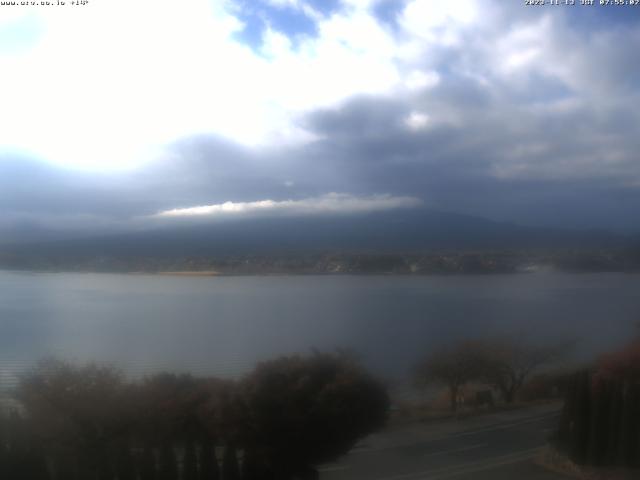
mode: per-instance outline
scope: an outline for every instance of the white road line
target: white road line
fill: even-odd
[[[480,471],[489,470],[502,466],[521,462],[533,458],[543,449],[537,448],[517,456],[514,456],[510,458],[505,458],[501,460],[496,460],[483,464],[478,464],[474,466],[470,466],[451,473],[446,473],[421,479],[422,480],[443,480],[464,474],[475,473]]]
[[[489,445],[486,443],[481,443],[483,444],[478,444],[470,446],[447,450],[431,453],[423,456],[426,457],[432,457],[445,455],[453,453],[463,452],[472,450],[484,447]]]
[[[320,472],[330,472],[344,470],[345,470],[351,467],[348,466],[344,466],[338,465],[336,466],[320,468],[317,470]]]
[[[536,423],[541,421],[546,420],[556,415],[539,418],[534,418],[516,422],[508,424],[501,424],[494,426],[467,432],[462,432],[457,434],[453,434],[449,436],[443,438],[452,438],[475,435],[479,433],[483,433],[491,431],[502,430],[527,424],[532,423]]]
[[[349,455],[363,454],[373,452],[389,450],[408,447],[415,445],[420,445],[455,438],[474,435],[487,432],[506,429],[522,425],[544,421],[559,415],[559,411],[558,413],[549,414],[545,414],[541,416],[533,417],[509,423],[504,423],[469,431],[451,434],[431,439],[420,440],[412,443],[405,443],[380,447],[361,447],[356,450],[352,450]]]
[[[539,447],[492,458],[492,459],[466,463],[466,464],[422,471],[386,477],[380,477],[374,480],[441,480],[468,473],[491,469],[496,467],[520,462],[532,458],[545,447]]]

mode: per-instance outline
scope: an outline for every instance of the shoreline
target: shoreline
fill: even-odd
[[[84,270],[70,270],[7,269],[0,267],[0,272],[22,274],[73,274],[96,275],[122,275],[145,276],[184,277],[245,277],[252,276],[259,277],[306,276],[354,276],[369,277],[373,276],[390,277],[438,277],[471,276],[475,277],[516,275],[520,276],[553,274],[582,275],[620,274],[629,275],[639,275],[640,271],[634,270],[578,270],[549,269],[533,270],[520,270],[508,272],[500,272],[496,271],[482,272],[473,271],[467,272],[462,271],[454,272],[363,272],[354,271],[332,272],[323,271],[293,272],[261,271],[228,272],[213,270],[146,271],[142,270],[132,271]]]
[[[150,275],[173,276],[185,276],[200,277],[221,276],[222,274],[221,272],[212,270],[206,271],[170,271],[148,272],[128,272],[134,274]]]

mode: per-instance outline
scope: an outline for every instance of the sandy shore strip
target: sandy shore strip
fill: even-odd
[[[157,272],[157,275],[186,276],[218,276],[222,274],[220,272],[211,270],[206,271],[163,271]]]

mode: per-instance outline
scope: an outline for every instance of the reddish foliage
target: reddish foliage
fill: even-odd
[[[621,350],[603,355],[598,361],[596,373],[594,379],[597,383],[608,380],[617,380],[640,381],[640,337]]]

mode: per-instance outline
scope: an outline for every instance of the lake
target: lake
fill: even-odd
[[[0,272],[0,387],[12,386],[17,374],[43,356],[53,354],[77,361],[94,360],[111,362],[136,375],[163,369],[234,377],[248,371],[259,360],[286,353],[349,348],[359,353],[366,365],[383,376],[401,378],[415,361],[432,348],[450,341],[503,333],[528,336],[537,341],[552,341],[565,338],[577,339],[578,351],[583,356],[618,345],[634,333],[634,325],[640,318],[640,275],[536,273],[507,275],[407,276],[277,276],[187,277],[142,275]]]

